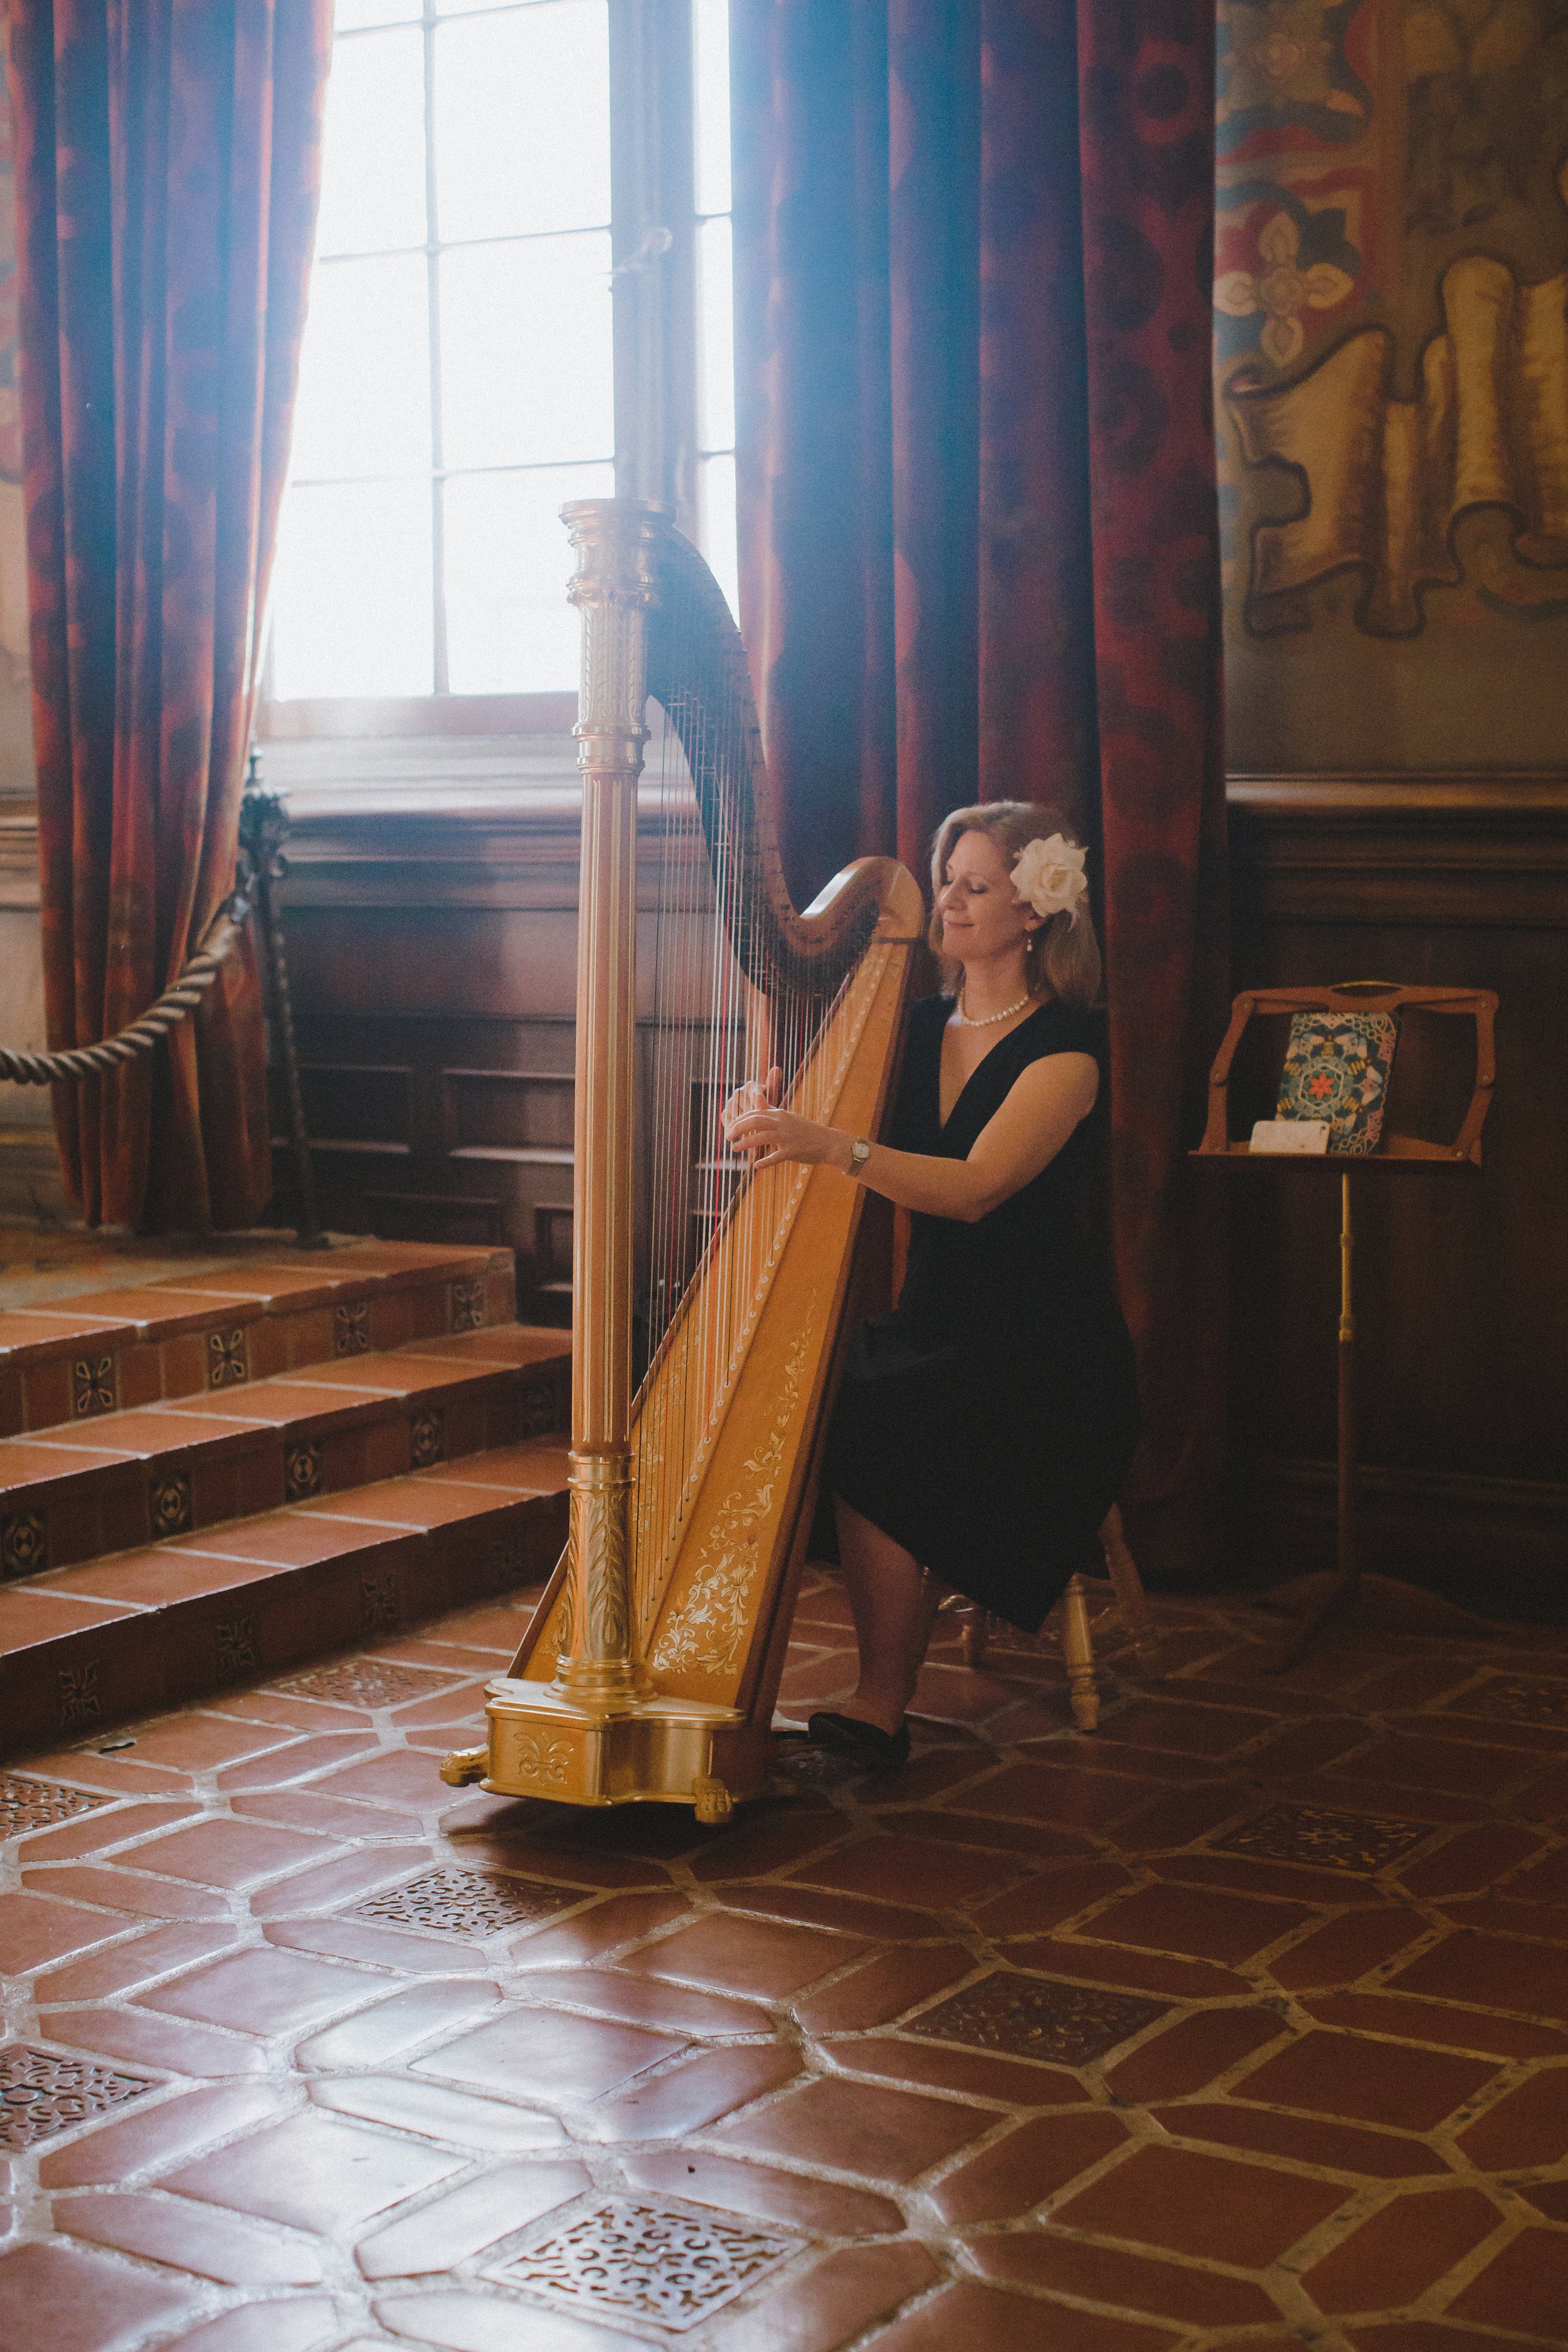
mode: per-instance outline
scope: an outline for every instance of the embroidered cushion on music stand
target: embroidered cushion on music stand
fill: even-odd
[[[1390,1014],[1323,1012],[1294,1014],[1278,1097],[1277,1115],[1281,1119],[1327,1119],[1330,1124],[1330,1151],[1362,1156],[1376,1150],[1385,1111],[1388,1079],[1397,1037],[1397,1024]]]

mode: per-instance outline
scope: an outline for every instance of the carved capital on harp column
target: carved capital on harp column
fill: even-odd
[[[658,601],[655,551],[672,527],[669,511],[653,501],[613,499],[570,501],[560,509],[578,561],[567,594],[578,607],[596,602],[616,600],[645,607]]]
[[[671,527],[668,511],[647,500],[605,499],[572,501],[561,509],[577,558],[568,593],[584,619],[583,668],[578,735],[580,766],[600,775],[634,775],[641,770],[645,730],[647,611],[658,601],[656,550]]]

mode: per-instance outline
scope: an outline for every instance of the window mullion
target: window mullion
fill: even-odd
[[[645,249],[649,229],[659,226],[652,162],[657,151],[657,128],[648,84],[653,36],[645,0],[608,0],[610,70],[613,340],[616,479],[617,495],[658,498],[662,495],[662,381],[647,331],[661,266],[658,257]]]
[[[678,527],[696,539],[697,353],[693,23],[690,0],[664,10],[660,82],[660,196],[673,240],[665,267],[660,327],[666,390],[663,421],[665,495],[674,507]]]
[[[444,488],[445,458],[443,439],[439,282],[440,251],[437,188],[434,68],[437,19],[433,0],[425,0],[423,25],[425,167],[426,217],[426,250],[431,446],[431,500],[434,691],[440,696],[449,692],[449,664],[446,591]]]

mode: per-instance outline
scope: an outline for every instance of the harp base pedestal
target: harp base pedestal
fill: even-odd
[[[700,1822],[717,1826],[736,1804],[760,1795],[767,1783],[769,1746],[766,1727],[753,1725],[731,1708],[677,1698],[648,1696],[626,1712],[591,1711],[543,1683],[503,1678],[488,1686],[486,1748],[456,1752],[442,1768],[442,1777],[454,1786],[475,1780],[487,1793],[594,1806],[654,1801],[693,1804]]]

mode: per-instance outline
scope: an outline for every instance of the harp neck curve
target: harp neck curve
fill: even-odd
[[[714,878],[726,865],[739,875],[731,897],[731,942],[749,980],[767,994],[784,988],[805,1002],[829,1002],[874,935],[913,937],[922,925],[918,887],[894,859],[859,857],[835,877],[804,912],[795,909],[784,879],[773,786],[765,762],[745,646],[723,593],[698,550],[676,527],[670,510],[652,500],[614,499],[574,501],[562,509],[578,558],[569,594],[585,615],[582,711],[575,730],[584,767],[591,751],[646,741],[645,700],[658,701],[686,755]],[[910,929],[888,932],[889,918]]]

